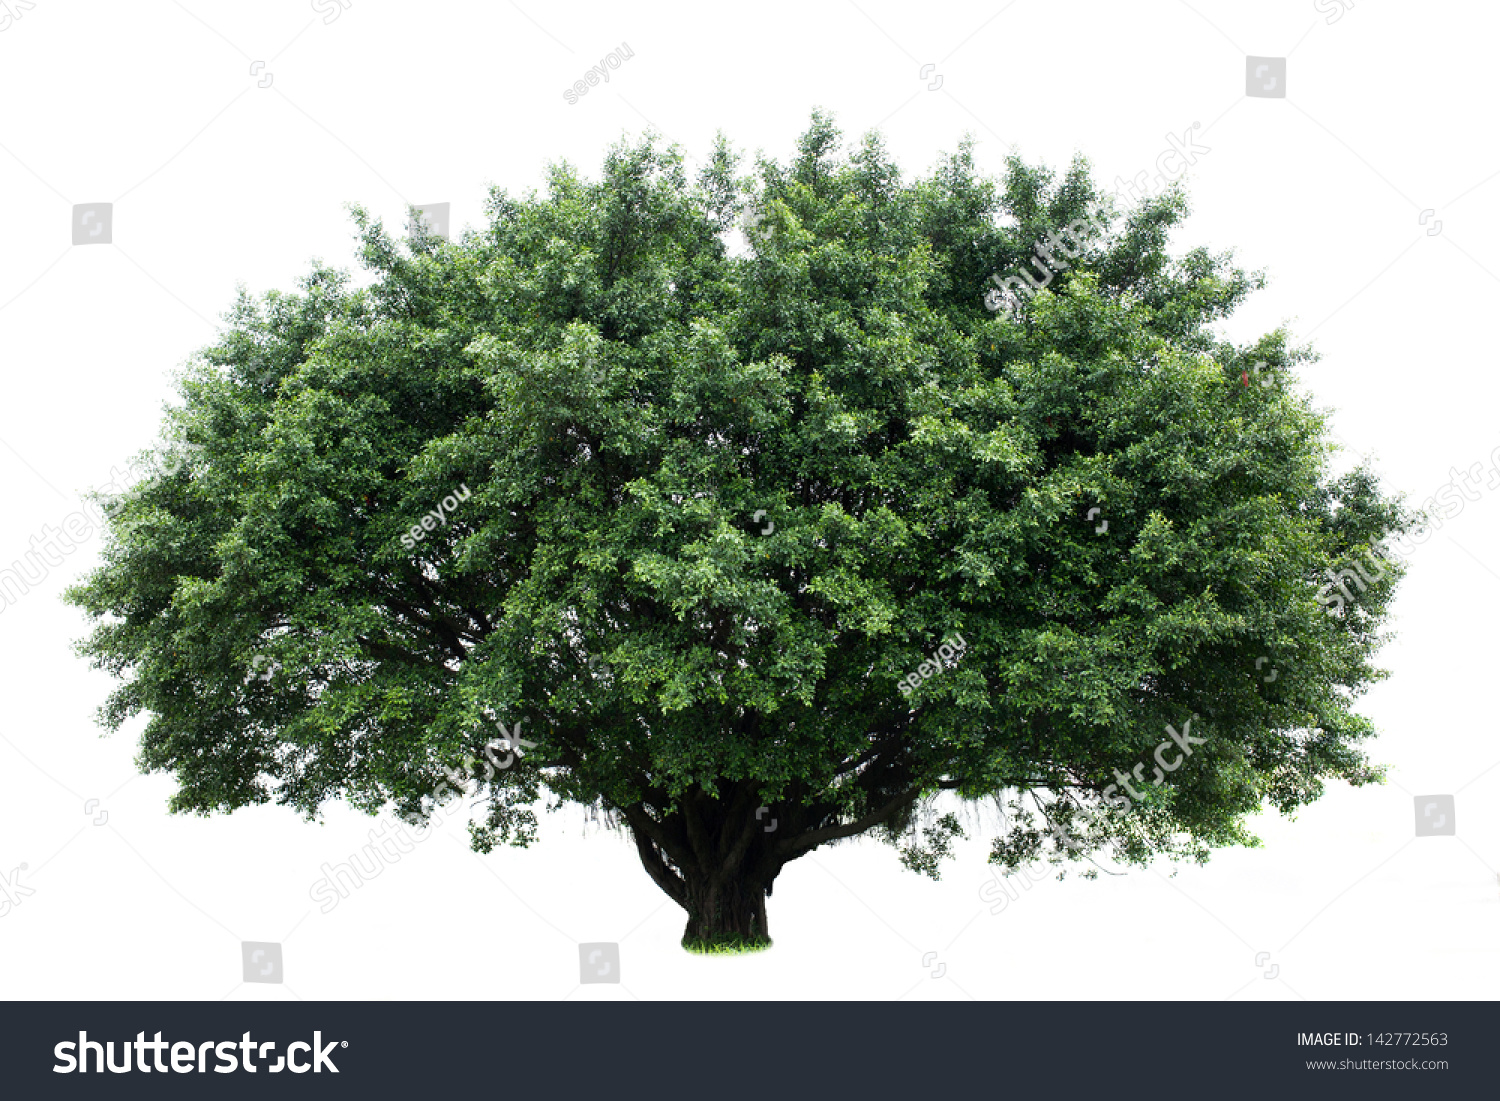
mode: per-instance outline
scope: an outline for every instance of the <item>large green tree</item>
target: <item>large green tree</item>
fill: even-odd
[[[723,138],[696,179],[654,138],[612,149],[598,183],[554,166],[544,196],[491,193],[487,228],[447,243],[415,231],[402,242],[356,208],[367,283],[317,265],[295,294],[241,295],[222,337],[186,370],[146,478],[113,503],[103,565],[68,595],[98,621],[79,650],[122,680],[101,714],[110,727],[147,712],[140,767],[176,774],[173,811],[206,813],[274,800],[313,816],[331,798],[420,820],[433,812],[446,775],[515,723],[531,746],[484,771],[476,847],[535,839],[534,806],[547,795],[599,809],[633,837],[646,872],[686,912],[689,947],[767,944],[766,899],[781,868],[817,847],[874,830],[901,847],[907,864],[932,873],[960,826],[941,799],[999,800],[1011,813],[992,860],[1203,857],[1216,845],[1254,843],[1242,820],[1266,804],[1291,812],[1333,779],[1378,779],[1356,745],[1374,732],[1351,701],[1382,673],[1371,665],[1397,569],[1331,610],[1318,594],[1334,570],[1409,522],[1364,469],[1333,478],[1326,417],[1288,389],[1288,370],[1311,355],[1278,332],[1239,347],[1213,330],[1261,281],[1206,250],[1170,256],[1166,236],[1187,212],[1179,191],[1120,210],[1077,161],[1062,179],[1012,158],[1002,181],[979,174],[967,142],[925,178],[905,182],[875,135],[846,155],[833,122],[816,112],[789,165],[762,158],[746,176]],[[1110,787],[1186,722],[1197,742],[1169,778],[1120,797]],[[1051,242],[1050,286],[1004,310],[985,295]],[[1058,229],[1090,215],[1095,227],[1058,252]],[[749,253],[730,244],[745,219]]]

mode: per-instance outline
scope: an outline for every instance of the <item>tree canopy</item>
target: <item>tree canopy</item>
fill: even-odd
[[[1242,820],[1268,803],[1286,813],[1319,797],[1325,781],[1378,779],[1358,745],[1374,733],[1352,701],[1383,673],[1372,665],[1397,568],[1333,612],[1316,598],[1328,575],[1408,522],[1364,467],[1334,478],[1326,415],[1290,389],[1292,368],[1313,357],[1279,330],[1241,347],[1214,330],[1264,280],[1201,248],[1173,257],[1166,240],[1188,209],[1178,189],[1121,211],[1078,158],[1062,177],[1010,157],[1002,180],[983,176],[967,141],[923,178],[906,181],[873,133],[847,153],[832,119],[817,112],[787,165],[761,156],[747,175],[725,137],[691,179],[680,151],[651,136],[612,148],[597,182],[556,164],[541,196],[490,192],[487,226],[449,243],[413,227],[402,241],[355,207],[366,280],[316,264],[295,293],[241,294],[220,337],[186,368],[147,476],[112,504],[103,564],[68,596],[97,622],[79,651],[120,679],[101,714],[111,728],[146,712],[140,767],[176,775],[172,810],[205,814],[273,800],[313,817],[329,799],[422,820],[457,762],[475,758],[504,723],[532,743],[479,782],[487,808],[475,846],[534,841],[537,806],[549,798],[596,808],[633,836],[645,871],[688,912],[687,946],[767,944],[766,897],[783,865],[819,846],[872,831],[899,845],[909,866],[933,874],[961,826],[941,799],[997,800],[1011,812],[993,861],[1202,858],[1215,846],[1255,843]],[[1070,249],[1046,289],[1002,312],[985,295],[1091,209],[1102,231]],[[1132,802],[1105,793],[1187,721],[1202,744]]]

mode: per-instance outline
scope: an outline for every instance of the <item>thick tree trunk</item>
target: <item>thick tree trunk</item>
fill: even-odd
[[[671,800],[660,790],[650,792],[650,807],[644,802],[617,808],[632,832],[643,867],[660,888],[689,914],[682,944],[690,950],[753,950],[771,945],[765,903],[783,865],[823,844],[859,834],[897,814],[917,797],[917,788],[900,787],[854,821],[842,821],[837,806],[806,802],[794,786],[789,798],[772,807],[760,806],[756,786],[747,781],[723,784],[716,792],[692,791]],[[872,788],[882,773],[867,768],[860,779]],[[666,812],[654,809],[670,803]]]
[[[686,882],[688,920],[683,937],[683,945],[690,948],[735,947],[754,947],[770,943],[766,912],[767,884],[746,876],[699,878],[690,875]]]
[[[770,946],[766,908],[767,895],[784,861],[772,850],[779,822],[744,791],[716,800],[690,794],[669,814],[656,819],[639,806],[621,808],[634,836],[643,866],[661,888],[688,913],[682,944],[690,950],[751,950]]]

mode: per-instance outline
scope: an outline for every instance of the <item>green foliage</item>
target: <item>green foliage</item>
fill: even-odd
[[[950,813],[940,817],[933,824],[922,828],[923,842],[912,841],[900,848],[900,859],[908,868],[936,880],[940,878],[940,866],[942,861],[951,855],[954,841],[965,836],[957,817]],[[899,839],[901,834],[900,830],[891,830],[892,837]]]
[[[527,843],[542,792],[620,815],[669,894],[760,806],[775,811],[777,832],[745,827],[760,880],[815,846],[882,826],[916,869],[934,873],[958,826],[944,818],[917,843],[915,810],[941,792],[1034,801],[1064,823],[1081,806],[1099,811],[1059,859],[1104,850],[1127,862],[1251,842],[1241,819],[1267,803],[1287,812],[1318,797],[1326,781],[1376,779],[1358,746],[1374,732],[1351,703],[1381,673],[1371,665],[1396,572],[1334,616],[1314,598],[1326,572],[1410,522],[1364,471],[1331,479],[1326,419],[1288,387],[1301,352],[1280,331],[1238,347],[1211,330],[1260,282],[1218,255],[1164,251],[1187,206],[1175,192],[1126,213],[1013,319],[983,308],[989,277],[1017,271],[1041,238],[1100,199],[1081,160],[1061,180],[1013,159],[1002,183],[978,174],[969,144],[908,184],[872,135],[844,160],[832,121],[816,114],[790,166],[764,160],[744,179],[726,141],[695,181],[653,138],[612,149],[597,183],[556,165],[543,196],[490,195],[488,226],[451,243],[420,236],[402,243],[356,209],[369,286],[316,266],[295,294],[241,295],[224,334],[187,371],[156,457],[165,460],[114,509],[104,565],[68,597],[99,621],[80,651],[122,680],[101,714],[111,728],[145,711],[141,768],[176,774],[175,811],[206,813],[274,800],[312,816],[331,798],[422,818],[448,770],[518,721],[536,746],[480,781],[491,810],[474,843]],[[1210,740],[1140,805],[1102,808],[1101,791],[1193,713]],[[896,686],[955,631],[968,642],[962,658],[904,698]],[[1047,851],[1051,834],[1018,818],[994,857],[1011,866]],[[748,255],[732,255],[726,241],[749,201],[765,218]],[[401,538],[463,485],[473,492],[419,540]],[[1246,387],[1240,373],[1264,360],[1266,373]],[[247,679],[258,654],[277,672]]]

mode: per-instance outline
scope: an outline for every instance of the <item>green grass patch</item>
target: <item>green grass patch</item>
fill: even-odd
[[[765,937],[750,937],[735,936],[708,939],[698,938],[692,939],[684,938],[682,942],[684,949],[695,954],[712,955],[740,955],[763,951],[772,947],[772,939]]]

